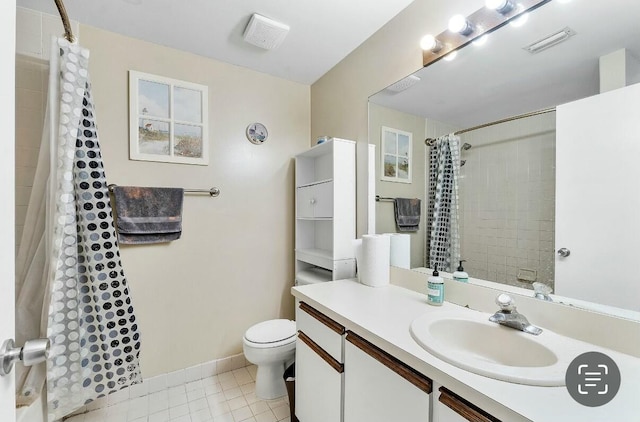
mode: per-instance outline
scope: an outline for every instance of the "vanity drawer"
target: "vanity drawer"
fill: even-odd
[[[317,310],[301,301],[296,311],[296,322],[298,331],[302,332],[311,339],[334,359],[340,363],[344,363],[343,354],[343,336],[346,328]]]
[[[501,422],[499,419],[491,415],[479,407],[456,394],[444,387],[439,387],[440,394],[438,400],[439,401],[438,418],[439,422]]]

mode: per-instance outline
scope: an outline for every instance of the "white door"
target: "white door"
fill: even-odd
[[[640,84],[636,84],[557,107],[556,176],[556,249],[567,248],[571,254],[564,258],[556,254],[555,289],[557,294],[613,306],[640,311],[640,260],[637,255],[640,250],[640,153],[640,130]]]
[[[2,102],[0,106],[0,128],[2,128],[3,140],[0,144],[0,323],[0,345],[5,339],[14,338],[15,333],[14,316],[14,265],[15,255],[14,224],[15,218],[14,201],[14,178],[15,166],[14,162],[15,130],[15,25],[16,4],[15,0],[3,0],[0,4],[0,98]],[[0,421],[15,421],[15,377],[12,372],[9,376],[0,377]]]

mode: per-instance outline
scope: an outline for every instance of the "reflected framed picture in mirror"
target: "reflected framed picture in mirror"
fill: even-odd
[[[384,126],[383,125],[381,136],[382,145],[381,152],[381,180],[390,182],[411,183],[412,179],[411,168],[412,170],[412,133]]]

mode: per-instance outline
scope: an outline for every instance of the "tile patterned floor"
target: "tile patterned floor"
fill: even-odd
[[[128,400],[66,419],[66,422],[242,422],[290,422],[289,401],[287,396],[274,400],[264,401],[255,397],[255,382],[256,366],[249,366],[175,387],[171,387],[154,393]]]

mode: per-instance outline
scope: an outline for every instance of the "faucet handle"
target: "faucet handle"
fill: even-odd
[[[511,296],[505,293],[502,293],[497,296],[495,301],[497,305],[502,309],[500,310],[507,312],[511,312],[515,310],[516,309],[514,300]]]

